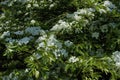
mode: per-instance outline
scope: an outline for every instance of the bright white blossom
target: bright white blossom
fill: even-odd
[[[38,35],[40,34],[41,30],[41,28],[39,27],[29,27],[25,29],[25,32],[33,35],[33,36]]]
[[[27,8],[30,8],[31,6],[31,4],[29,4],[28,3]]]
[[[111,8],[116,8],[114,4],[111,2],[107,0],[108,1],[104,1],[104,6]]]
[[[33,37],[25,37],[23,38],[19,40],[18,41],[19,46],[20,45],[24,44],[28,44],[29,42]]]
[[[5,14],[3,12],[0,17],[0,19],[5,18]]]
[[[112,56],[114,60],[117,67],[120,67],[120,51],[115,51],[115,53],[114,51]]]
[[[62,55],[64,55],[64,57],[67,57],[68,56],[68,52],[64,49],[61,49],[59,50]]]
[[[41,42],[46,40],[47,36],[48,35],[42,35],[44,36],[40,36],[36,41],[37,42]]]
[[[71,56],[69,59],[70,64],[71,63],[74,63],[78,61],[80,61],[78,60],[80,59],[75,56]]]
[[[31,20],[31,24],[35,24],[36,21],[35,20]]]
[[[5,31],[7,32],[3,32],[3,33],[0,37],[1,38],[3,38],[7,36],[10,36],[10,31]]]
[[[6,38],[5,41],[9,42],[11,44],[15,42],[16,42],[16,40],[11,38]]]
[[[52,8],[57,4],[54,3],[52,4],[50,4],[49,8],[51,9]]]
[[[68,52],[64,49],[55,49],[53,52],[56,57],[57,58],[62,55],[65,57],[69,56],[68,55]]]
[[[43,42],[39,43],[39,44],[37,49],[41,48],[45,48],[45,44],[46,43]]]
[[[65,46],[69,47],[73,45],[73,42],[72,42],[68,40],[64,42]]]
[[[49,39],[47,41],[47,45],[50,46],[54,46],[58,48],[62,48],[62,43],[58,41],[55,37],[55,35],[50,35]]]
[[[93,17],[94,17],[93,11],[94,13],[95,11],[95,9],[91,8],[87,8],[83,9],[80,9],[75,12],[72,14],[67,14],[67,16],[65,17],[70,18],[76,20],[76,21],[83,20],[84,16],[84,15],[89,16],[92,18]]]
[[[35,7],[39,7],[40,6],[36,3],[32,5]]]
[[[113,3],[107,0],[103,2],[105,3],[103,4],[107,9],[109,11],[113,11],[111,10],[116,8],[116,7]]]
[[[19,35],[23,35],[25,33],[22,31],[17,31],[15,32],[14,33],[14,34]]]
[[[77,22],[78,21],[82,19],[82,16],[77,15],[79,14],[74,13],[73,20],[74,18]]]
[[[87,10],[85,9],[80,9],[75,13],[80,14],[84,15],[87,14]]]
[[[83,15],[91,14],[96,11],[94,10],[96,9],[90,8],[83,8],[85,9],[80,9],[75,13]]]
[[[70,27],[69,23],[66,22],[62,20],[59,20],[58,23],[59,24],[57,24],[51,28],[51,31],[59,31],[63,29],[67,29],[70,28]]]
[[[68,56],[68,52],[64,49],[62,48],[63,46],[62,47],[63,44],[59,41],[57,40],[54,34],[51,34],[49,37],[45,36],[38,37],[40,38],[36,41],[38,44],[38,45],[37,49],[41,49],[41,48],[46,50],[44,51],[51,51],[51,49],[53,53],[56,57],[57,59],[60,55],[64,55],[62,56],[67,57]],[[54,49],[53,50],[53,48],[54,48]]]
[[[65,17],[70,18],[74,20],[78,21],[83,18],[81,17],[83,16],[80,16],[76,13],[72,13],[74,14],[67,14],[67,16]]]

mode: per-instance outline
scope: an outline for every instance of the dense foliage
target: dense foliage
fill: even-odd
[[[119,80],[120,78],[120,22],[119,24],[120,18],[120,0],[110,0],[112,1],[106,0],[49,0],[2,0],[0,4],[1,11],[0,14],[0,79],[3,80]]]

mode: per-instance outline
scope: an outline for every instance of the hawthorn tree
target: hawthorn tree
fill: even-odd
[[[120,78],[119,73],[120,75],[120,22],[119,24],[120,18],[120,1],[110,0],[112,1],[106,0],[50,0],[3,0],[0,4],[1,11],[0,18],[0,79],[5,80],[110,80],[108,79],[115,80],[119,80]]]

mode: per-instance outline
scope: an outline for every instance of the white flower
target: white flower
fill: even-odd
[[[74,42],[72,42],[68,40],[63,43],[68,47],[69,47],[74,44],[72,43]]]
[[[55,45],[57,48],[62,48],[62,43],[58,41],[57,42],[56,40]]]
[[[77,13],[80,14],[84,15],[87,14],[87,10],[85,9],[80,9],[80,11],[79,9]]]
[[[41,35],[46,35],[46,31],[41,29],[40,32]]]
[[[17,31],[15,32],[14,33],[14,34],[19,35],[23,35],[25,33],[22,31]]]
[[[103,5],[110,8],[116,8],[114,4],[111,2],[107,0],[106,2],[105,0]]]
[[[51,40],[51,36],[47,41],[47,45],[50,46],[50,45],[55,47],[58,48],[62,48],[62,43],[58,41],[55,37],[52,39]]]
[[[70,64],[71,63],[74,63],[80,60],[78,59],[80,58],[76,58],[76,56],[71,56],[69,59]]]
[[[57,59],[60,55],[59,52],[59,49],[55,49],[53,52],[53,53]]]
[[[25,73],[28,73],[29,71],[29,69],[27,67],[25,70]]]
[[[80,9],[76,12],[73,13],[83,15],[92,14],[92,12],[95,12],[95,9],[91,8],[83,8],[85,9]]]
[[[47,46],[54,46],[55,44],[53,43],[55,42],[51,40],[50,42],[48,39],[47,44]]]
[[[35,7],[39,7],[40,6],[36,3],[32,5]]]
[[[64,49],[60,49],[60,53],[63,55],[65,56],[63,57],[67,57],[68,56],[68,52]]]
[[[44,36],[40,36],[36,41],[37,42],[45,41],[47,37],[47,35],[42,35]]]
[[[19,46],[20,45],[25,44],[28,44],[32,37],[25,37],[21,39],[18,41]]]
[[[9,42],[11,44],[15,42],[17,40],[10,38],[6,38],[5,41]]]
[[[120,62],[120,52],[119,51],[115,51],[114,53],[113,51],[113,55],[114,61],[119,62]]]
[[[113,3],[107,0],[108,1],[104,1],[103,7],[104,5],[106,7],[108,11],[113,11],[111,10],[116,8],[116,7]]]
[[[31,24],[35,24],[36,21],[35,20],[31,20]]]
[[[52,4],[50,4],[49,8],[51,9],[52,8],[57,4],[54,3]]]
[[[20,9],[17,13],[21,14],[22,12]]]
[[[57,24],[50,29],[53,31],[59,31],[63,29],[69,28],[70,25],[66,22],[62,20],[59,20],[58,23],[59,24]]]
[[[87,10],[90,12],[95,12],[95,9],[93,8],[88,8]]]
[[[57,48],[62,48],[62,43],[61,43],[54,37],[56,36],[52,34],[52,36],[51,34],[47,41],[47,46],[53,46]]]
[[[38,49],[42,47],[43,49],[45,47],[45,43],[43,42],[39,43],[37,50]]]
[[[81,20],[82,18],[82,16],[77,16],[79,15],[74,13],[74,17],[73,18],[77,21]]]
[[[84,9],[80,9],[75,12],[72,14],[67,14],[66,17],[69,18],[70,18],[77,21],[85,19],[84,18],[83,14],[84,15],[86,15],[90,17],[91,19],[95,17],[93,16],[95,16],[93,12],[95,12],[95,9],[91,8],[86,8]]]
[[[112,56],[115,62],[117,67],[120,67],[120,51],[115,51],[115,53],[114,51]]]
[[[53,31],[57,30],[61,30],[60,26],[57,24],[54,26],[53,26],[51,30],[55,30]]]
[[[74,20],[78,21],[82,19],[82,16],[79,15],[78,12],[74,12],[73,14],[67,14],[66,17],[69,18],[73,19]]]
[[[98,32],[94,32],[93,34],[92,32],[92,37],[98,39],[99,35],[99,33]]]
[[[27,8],[30,8],[31,6],[31,4],[29,4],[28,3]]]
[[[5,18],[5,14],[3,12],[0,17],[1,19],[4,18]]]
[[[10,31],[5,31],[7,32],[3,32],[3,33],[0,37],[1,38],[3,38],[7,36],[10,36]]]
[[[61,26],[59,27],[66,28],[70,25],[68,23],[62,20],[59,20],[58,22],[60,25]]]
[[[69,56],[68,55],[68,52],[64,49],[55,49],[53,52],[53,53],[56,57],[56,58],[62,55],[65,57]]]
[[[42,56],[38,53],[34,53],[33,55],[36,59],[40,59]]]
[[[58,48],[57,50],[56,48],[53,52],[54,56],[55,54],[56,59],[61,56],[60,55]]]
[[[39,27],[27,27],[29,28],[25,29],[25,32],[28,33],[32,34],[33,36],[38,35],[40,34],[41,30],[41,28]]]
[[[0,4],[3,4],[4,5],[8,4],[9,0],[4,0],[6,1],[1,1]]]
[[[120,62],[118,62],[117,61],[116,66],[120,68]]]

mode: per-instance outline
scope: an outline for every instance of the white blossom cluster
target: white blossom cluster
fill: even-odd
[[[104,1],[103,7],[104,5],[106,7],[108,11],[111,11],[117,7],[113,4],[113,3],[108,0]]]
[[[56,57],[56,58],[60,56],[60,55],[64,55],[62,56],[67,57],[68,55],[68,51],[67,53],[66,49],[63,48],[63,43],[62,43],[56,39],[54,34],[49,35],[51,36],[44,35],[38,38],[36,41],[38,44],[38,45],[37,49],[41,49],[41,48],[46,50],[44,51],[52,51],[52,52]],[[72,42],[68,41],[64,43],[67,45],[65,46],[69,46],[72,45]],[[69,43],[71,44],[68,44]]]
[[[24,33],[24,31],[15,31],[14,34],[19,35],[23,35]]]
[[[30,3],[26,5],[26,8],[37,7],[39,7],[38,2],[37,0],[5,0],[1,2],[1,4],[11,6],[15,3],[13,2],[19,2],[23,4]]]
[[[74,20],[78,21],[84,18],[83,16],[86,15],[92,18],[94,17],[94,13],[92,12],[95,12],[95,9],[91,8],[86,8],[84,9],[80,9],[78,10],[72,14],[67,14],[67,18],[70,18]]]
[[[114,51],[112,56],[114,60],[117,67],[120,67],[120,51],[115,51],[115,53]]]
[[[60,20],[59,19],[58,24],[54,25],[51,29],[51,31],[59,31],[63,29],[70,29],[71,27],[71,25],[69,23],[62,20]]]
[[[80,61],[78,60],[80,59],[75,56],[71,56],[69,59],[70,64],[71,63],[74,63],[78,61]]]
[[[39,33],[43,34],[46,32],[39,27],[29,27],[25,29],[25,33],[28,33],[34,36],[39,35],[41,34]]]
[[[73,44],[74,43],[69,40],[68,40],[64,42],[65,46],[69,47],[73,45]]]
[[[98,3],[93,4],[98,8],[96,9],[98,10],[100,14],[107,14],[105,13],[110,12],[115,9],[116,9],[116,7],[111,1],[107,0],[105,0],[105,2],[104,0],[102,4]],[[100,5],[102,7],[99,7]],[[97,7],[97,6],[98,6],[98,7]]]
[[[4,32],[3,33],[0,37],[1,38],[5,38],[6,36],[10,36],[10,32],[8,31]]]
[[[24,44],[28,44],[30,41],[34,39],[34,36],[37,36],[42,35],[46,33],[44,30],[39,27],[28,27],[24,30],[23,30],[19,31],[21,30],[15,31],[10,31],[12,32],[9,31],[3,32],[0,36],[1,39],[6,39],[4,40],[10,43],[18,43],[20,45]],[[13,34],[17,36],[23,36],[25,37],[21,37],[23,38],[15,39],[10,36],[13,35]],[[25,35],[27,34],[28,35],[29,33],[29,36],[24,36]]]
[[[76,23],[75,21],[69,22],[63,20],[59,20],[58,23],[53,26],[50,30],[50,31],[54,31],[58,32],[62,30],[70,30],[72,26],[72,25]],[[77,12],[73,13],[76,15],[68,14],[67,17],[72,18],[72,17],[77,18],[78,18]],[[86,23],[85,24],[89,22],[86,20],[82,20]],[[87,10],[92,11],[91,7],[90,9]],[[26,30],[29,32],[32,32],[28,30]],[[81,17],[81,16],[80,15],[80,17]],[[33,33],[33,35],[34,35],[34,34]]]
[[[14,43],[18,43],[19,45],[28,44],[30,41],[31,40],[35,37],[30,36],[26,37],[28,36],[24,37],[20,39],[7,38],[4,40],[12,44]]]

